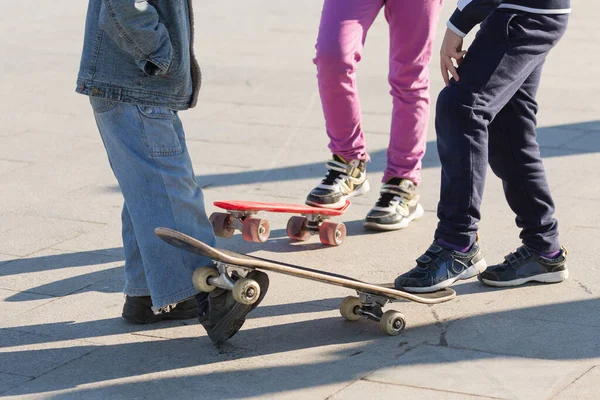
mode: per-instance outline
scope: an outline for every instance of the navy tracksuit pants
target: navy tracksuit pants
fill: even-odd
[[[502,180],[506,199],[516,215],[516,223],[521,229],[521,238],[524,244],[539,252],[552,252],[560,249],[553,203],[536,139],[536,120],[537,104],[535,98],[546,56],[563,35],[567,27],[568,15],[540,15],[505,9],[495,10],[483,23],[458,71],[460,81],[451,80],[450,85],[442,90],[437,100],[436,117],[437,145],[442,167],[441,192],[438,208],[439,223],[434,237],[461,247],[467,247],[474,243],[480,217],[480,208],[488,163],[496,175]]]

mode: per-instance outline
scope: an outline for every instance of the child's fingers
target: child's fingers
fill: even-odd
[[[465,54],[466,56],[467,51],[462,51],[458,53],[457,54],[455,58],[458,66],[460,66],[462,63],[464,59]]]
[[[440,62],[440,64],[441,74],[445,84],[445,86],[447,86],[449,85],[449,81],[448,72],[445,66],[445,65],[443,57]]]
[[[443,65],[445,69],[445,74],[446,76],[448,71],[456,81],[459,81],[459,76],[457,72],[451,57],[444,57],[442,60]]]

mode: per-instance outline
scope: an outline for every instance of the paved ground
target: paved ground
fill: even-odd
[[[600,237],[600,172],[599,35],[596,22],[600,6],[592,1],[575,1],[569,33],[549,58],[539,96],[539,138],[558,210],[562,239],[570,251],[571,278],[561,285],[534,285],[512,290],[491,290],[472,280],[457,286],[457,300],[433,307],[407,303],[392,305],[406,314],[409,326],[400,337],[385,337],[371,322],[345,323],[336,310],[347,290],[273,274],[269,294],[233,341],[215,349],[197,323],[163,323],[150,327],[129,326],[120,319],[123,278],[119,220],[122,197],[112,176],[86,100],[73,92],[79,59],[86,1],[57,0],[37,3],[6,2],[0,15],[1,92],[0,150],[0,396],[24,398],[318,398],[353,399],[374,398],[457,399],[470,398],[551,399],[597,398],[600,384],[600,268],[592,252]],[[197,5],[198,54],[206,77],[199,108],[183,114],[198,178],[204,188],[209,211],[216,199],[235,198],[300,202],[322,175],[328,154],[312,59],[321,3],[261,0],[226,2],[212,0]],[[285,217],[272,216],[273,240],[261,245],[244,243],[238,234],[220,246],[376,281],[387,281],[409,268],[432,239],[440,172],[431,128],[421,190],[427,216],[404,232],[373,234],[364,231],[360,222],[377,197],[377,190],[357,200],[344,217],[350,236],[340,248],[323,248],[316,240],[290,245],[284,236]],[[359,76],[372,162],[369,169],[373,184],[381,178],[388,139],[390,101],[386,79],[386,24],[381,15],[370,33]],[[484,202],[481,238],[487,260],[494,263],[518,246],[518,233],[496,178],[490,175]],[[435,58],[432,67],[433,97],[442,87]],[[438,33],[454,5],[448,1]]]

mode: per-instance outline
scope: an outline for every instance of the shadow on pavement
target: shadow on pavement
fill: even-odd
[[[266,396],[289,391],[345,382],[351,379],[357,379],[379,368],[396,366],[438,364],[502,357],[517,357],[550,360],[580,360],[600,357],[600,299],[594,298],[462,317],[456,320],[411,327],[398,337],[384,337],[378,330],[376,324],[365,321],[350,323],[338,316],[242,330],[229,342],[217,349],[204,337],[108,345],[97,348],[46,377],[39,378],[44,384],[31,383],[12,390],[11,395],[37,394],[51,390],[73,390],[74,397],[114,393],[136,395],[148,392],[160,398],[166,388],[177,387],[181,396],[203,393],[202,398],[239,398],[242,388],[245,396]],[[114,318],[81,324],[64,324],[63,339],[83,339],[110,333],[109,326],[124,324]],[[63,350],[51,349],[5,352],[5,362],[46,359]],[[238,360],[223,371],[207,368],[205,372],[167,376],[165,372],[209,365]],[[321,347],[317,361],[294,360],[294,351]],[[410,351],[422,346],[435,349],[426,357],[412,357]],[[277,313],[305,307],[301,304],[272,306]],[[24,328],[37,330],[50,328],[44,325],[4,329],[3,332],[21,332]],[[114,383],[110,380],[139,377],[135,383]],[[35,343],[55,340],[47,336],[37,336]],[[80,385],[101,383],[97,388],[77,389]],[[328,352],[327,348],[334,345],[351,345]],[[266,355],[279,357],[265,359],[264,365],[255,361]],[[441,348],[452,349],[452,360]],[[250,367],[246,358],[255,360]],[[160,376],[144,376],[162,372]]]

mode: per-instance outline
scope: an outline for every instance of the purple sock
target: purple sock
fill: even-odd
[[[543,257],[549,259],[553,259],[557,257],[561,254],[561,252],[560,250],[558,251],[546,253],[540,252],[539,254]]]
[[[458,246],[450,243],[442,239],[436,239],[439,243],[449,248],[462,253],[467,253],[472,247],[472,245],[465,247]]]

